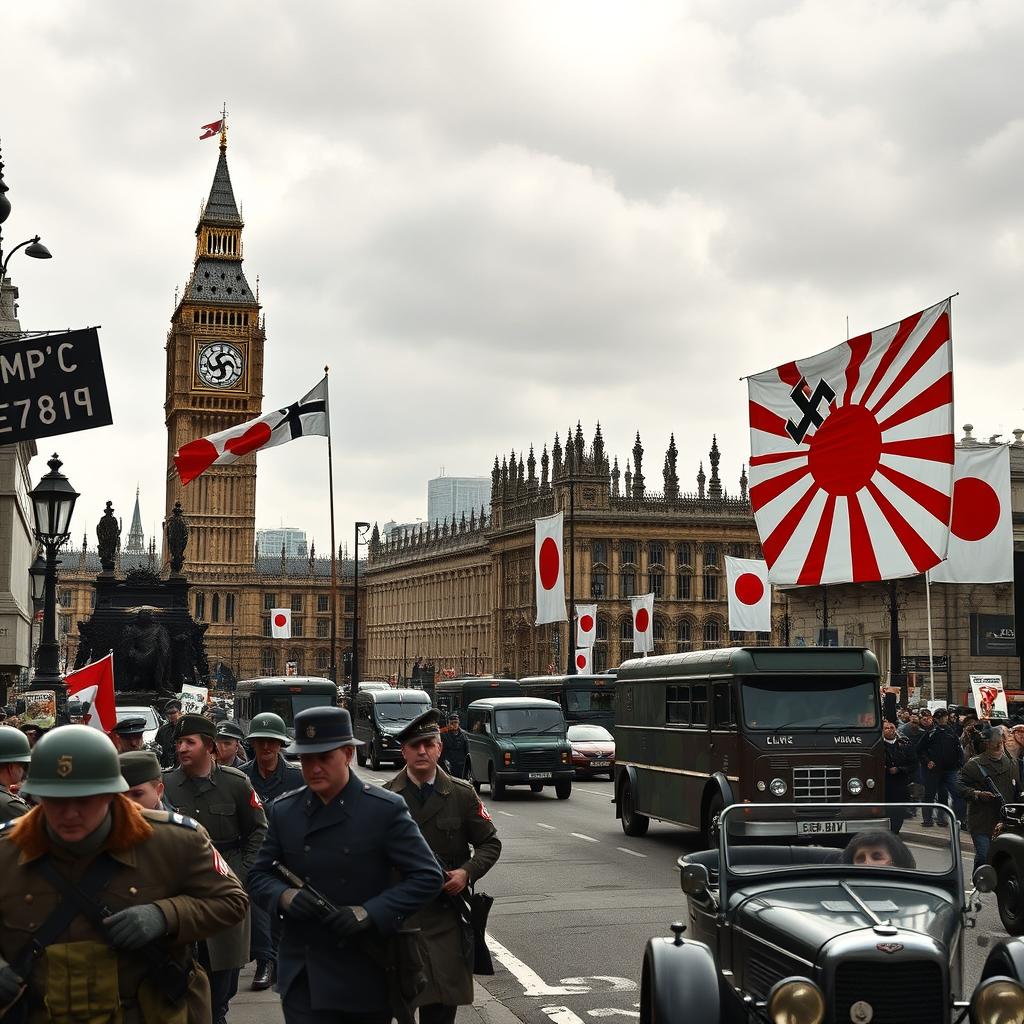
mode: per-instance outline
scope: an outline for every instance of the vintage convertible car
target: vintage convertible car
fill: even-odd
[[[731,805],[721,815],[718,848],[680,857],[681,886],[688,899],[688,922],[672,924],[673,936],[653,938],[647,945],[642,970],[640,1024],[952,1024],[969,1019],[974,1024],[1021,1024],[1024,1020],[1024,939],[1008,938],[993,945],[974,993],[964,992],[962,933],[981,909],[975,893],[993,891],[997,873],[987,864],[974,872],[974,890],[965,893],[957,823],[948,809],[935,809],[946,818],[945,846],[912,851],[887,829],[856,832],[843,849],[818,845],[772,844],[746,834],[745,818],[777,815],[780,819],[812,816],[831,840],[855,831],[862,823],[846,821],[835,804],[767,806]],[[887,818],[895,805],[879,805],[877,818]]]
[[[1024,935],[1024,803],[1004,804],[1002,820],[997,826],[990,850],[989,862],[997,873],[996,892],[1000,917],[1005,928],[1012,936]]]

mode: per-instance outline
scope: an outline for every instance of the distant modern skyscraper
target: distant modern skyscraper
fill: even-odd
[[[469,518],[471,511],[475,510],[479,514],[481,507],[490,507],[491,477],[449,477],[443,475],[428,482],[427,522],[431,523],[461,518],[463,513]]]
[[[257,530],[257,543],[259,554],[268,556],[279,555],[283,543],[286,557],[304,557],[308,555],[306,532],[299,529],[282,527],[275,529],[263,529]]]

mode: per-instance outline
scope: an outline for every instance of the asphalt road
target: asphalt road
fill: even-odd
[[[686,920],[685,899],[679,888],[675,862],[679,854],[696,848],[696,836],[675,827],[654,823],[645,838],[626,838],[613,812],[610,781],[576,781],[570,799],[559,802],[551,789],[535,795],[523,788],[509,789],[507,799],[493,802],[486,787],[481,795],[498,827],[503,843],[502,858],[480,887],[496,898],[489,926],[497,975],[479,980],[502,1003],[527,1024],[595,1024],[607,1018],[610,1024],[638,1018],[638,987],[644,946],[651,935],[666,934],[673,920]],[[977,942],[1003,936],[992,896],[984,896],[977,928],[964,933],[967,982],[973,987],[988,951]],[[936,852],[911,842],[923,867]],[[372,773],[364,769],[359,775],[374,781],[390,777],[387,771]],[[968,874],[974,862],[965,854]]]

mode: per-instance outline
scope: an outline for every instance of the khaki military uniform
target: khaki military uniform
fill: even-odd
[[[439,768],[435,779],[433,792],[423,801],[418,787],[403,769],[384,787],[402,796],[430,848],[446,870],[461,868],[468,873],[470,885],[483,876],[498,860],[502,846],[494,824],[471,784],[453,778]],[[439,1003],[451,1006],[471,1004],[473,1000],[472,945],[466,943],[456,900],[462,899],[441,893],[430,904],[407,919],[407,927],[422,929],[429,961],[427,973],[431,983],[417,1001],[419,1005]]]
[[[262,805],[247,776],[237,769],[214,763],[210,776],[202,779],[190,778],[180,767],[164,774],[165,798],[182,814],[193,818],[205,827],[214,846],[244,885],[250,868],[267,832],[267,819]],[[237,927],[207,939],[211,970],[217,971],[240,968],[249,961],[249,916]]]
[[[183,966],[192,963],[190,944],[233,925],[244,917],[249,902],[243,888],[193,822],[168,812],[143,810],[118,794],[112,804],[113,826],[103,848],[116,863],[112,878],[90,897],[113,911],[151,903],[159,907],[167,921],[166,952]],[[206,975],[197,967],[182,1005],[173,1006],[145,979],[152,965],[138,952],[111,949],[84,916],[79,915],[33,964],[29,978],[30,1024],[79,1021],[116,1022],[123,1024],[202,1024],[211,1018],[210,995]],[[80,882],[97,858],[84,860],[49,839],[41,808],[35,808],[27,815],[0,828],[0,955],[20,971],[22,957],[34,934],[61,903],[63,897],[36,867],[43,857],[69,881]]]
[[[0,822],[6,822],[27,814],[30,809],[29,805],[19,796],[10,792],[6,786],[0,785]]]

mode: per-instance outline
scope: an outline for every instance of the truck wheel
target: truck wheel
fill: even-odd
[[[375,743],[371,742],[369,756],[371,770],[377,771],[380,769],[381,765],[379,754]]]
[[[708,806],[705,819],[702,824],[701,839],[705,849],[714,849],[718,847],[719,839],[719,819],[725,804],[720,793],[716,793],[711,799]]]
[[[570,797],[572,789],[572,782],[570,778],[566,780],[558,781],[555,784],[556,797],[560,800],[564,800]]]
[[[650,820],[648,816],[639,813],[635,806],[635,799],[628,776],[623,779],[621,787],[619,801],[622,829],[627,836],[638,837],[645,835],[649,829]]]
[[[356,748],[356,754],[357,762],[360,767],[365,767],[367,762],[365,747],[361,746]]]
[[[543,783],[539,782],[530,782],[530,788],[531,792],[536,793],[542,792],[543,788]]]
[[[505,799],[506,793],[506,787],[504,782],[496,778],[493,766],[489,767],[489,782],[492,799],[496,801]]]
[[[1006,931],[1011,935],[1017,936],[1024,935],[1024,886],[1013,857],[1003,857],[996,867],[998,877],[996,890],[999,916]]]

